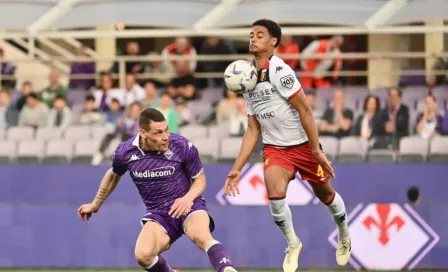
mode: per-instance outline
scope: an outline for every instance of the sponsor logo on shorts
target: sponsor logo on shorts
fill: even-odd
[[[365,206],[360,204],[354,208],[352,212],[348,215],[349,223],[349,228],[352,240],[352,255],[350,262],[353,267],[359,270],[363,269],[370,270],[412,270],[429,251],[437,244],[440,239],[439,235],[408,204],[402,205],[394,203],[373,203]],[[329,235],[329,241],[334,247],[338,247],[338,231],[336,228],[333,233]]]
[[[168,177],[174,174],[175,170],[175,167],[167,166],[166,167],[162,167],[150,170],[142,171],[133,171],[132,173],[135,178],[159,178]]]

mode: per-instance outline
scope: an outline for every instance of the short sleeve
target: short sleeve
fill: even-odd
[[[126,161],[125,160],[122,154],[122,144],[120,144],[114,152],[112,156],[112,172],[118,176],[122,176],[126,173],[127,169]]]
[[[248,115],[253,115],[255,114],[253,109],[251,103],[248,102],[248,97],[247,99],[246,94],[243,95],[243,96],[245,100],[246,104],[246,110]]]
[[[202,163],[200,159],[198,149],[194,146],[192,142],[187,140],[187,142],[185,150],[185,154],[183,162],[183,165],[186,175],[191,178],[195,178],[202,172],[203,168]]]
[[[296,76],[295,72],[291,69],[289,65],[288,65],[283,62],[275,62],[271,64],[270,71],[270,79],[271,83],[275,86],[281,95],[289,100],[299,93],[301,90],[301,85],[299,81]]]

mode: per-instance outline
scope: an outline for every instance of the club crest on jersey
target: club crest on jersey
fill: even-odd
[[[263,69],[261,72],[260,81],[265,81],[266,79],[266,75],[267,69]]]
[[[293,75],[289,75],[282,77],[280,80],[282,86],[286,88],[291,89],[293,87],[295,80]]]
[[[173,152],[172,151],[168,149],[164,154],[164,155],[167,159],[171,159],[173,155]]]

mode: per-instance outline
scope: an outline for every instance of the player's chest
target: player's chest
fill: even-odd
[[[255,89],[251,92],[245,94],[245,97],[249,104],[254,108],[261,105],[271,105],[283,101],[282,97],[275,86],[268,82],[261,82],[263,83],[258,83]]]
[[[143,157],[135,161],[128,163],[128,169],[132,178],[136,180],[149,180],[147,181],[165,179],[175,177],[178,173],[182,171],[182,163],[175,159],[169,160],[162,158],[158,159]]]

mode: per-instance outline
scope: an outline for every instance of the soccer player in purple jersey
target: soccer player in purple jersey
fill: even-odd
[[[78,210],[78,214],[81,220],[89,220],[93,213],[97,213],[106,199],[116,187],[122,175],[128,170],[147,209],[146,213],[141,220],[143,226],[136,243],[135,256],[140,266],[147,271],[154,272],[172,272],[173,270],[160,254],[165,251],[179,238],[184,234],[200,248],[208,254],[211,263],[218,272],[236,272],[223,245],[214,239],[211,234],[214,228],[214,221],[208,213],[205,201],[201,196],[206,186],[206,180],[197,149],[192,143],[182,136],[169,133],[166,121],[162,113],[151,108],[143,110],[139,119],[140,134],[118,145],[113,157],[112,169],[108,170],[102,180],[98,191],[92,203],[82,205]]]

